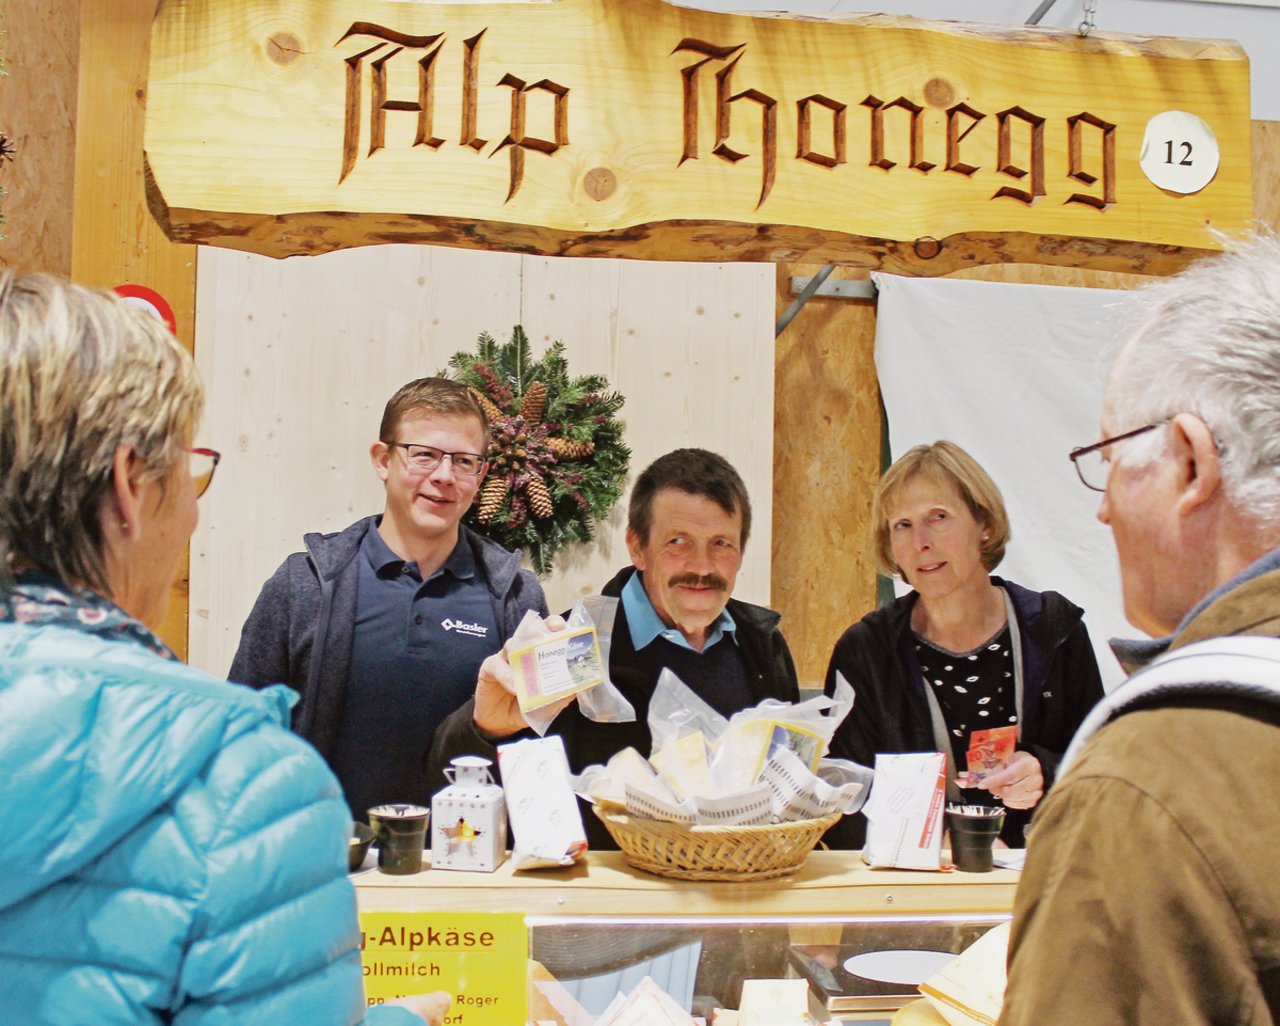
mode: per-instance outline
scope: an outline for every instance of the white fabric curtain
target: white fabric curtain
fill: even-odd
[[[986,468],[1002,491],[1010,515],[1013,540],[997,573],[1028,588],[1058,591],[1083,608],[1106,687],[1111,688],[1124,677],[1107,644],[1108,638],[1136,634],[1124,619],[1117,560],[1109,530],[1095,519],[1099,495],[1081,485],[1067,456],[1070,448],[1097,440],[1107,347],[1118,329],[1117,309],[1125,294],[1111,290],[901,277],[879,273],[872,277],[879,288],[876,359],[894,459],[914,445],[947,438],[965,448]]]

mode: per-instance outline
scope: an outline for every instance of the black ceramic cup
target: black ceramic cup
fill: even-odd
[[[421,871],[430,811],[425,806],[395,803],[377,806],[367,810],[378,848],[378,867],[381,872],[393,875],[408,875]]]
[[[950,837],[952,858],[958,870],[969,872],[989,872],[994,868],[993,857],[993,846],[1005,820],[1002,812],[992,815],[978,815],[948,810],[946,816]]]

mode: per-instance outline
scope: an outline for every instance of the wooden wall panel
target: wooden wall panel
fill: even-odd
[[[574,373],[604,373],[628,398],[622,412],[635,475],[658,456],[677,447],[700,446],[720,452],[740,471],[752,500],[753,526],[735,593],[738,597],[764,604],[770,603],[770,529],[772,501],[773,402],[771,265],[749,264],[708,265],[610,260],[575,260],[529,257],[526,262],[522,320],[533,339],[544,342],[561,337],[570,348]],[[564,559],[546,587],[553,609],[569,605],[577,596],[591,593],[629,560],[624,541],[626,495],[595,544]]]
[[[777,340],[775,355],[776,394],[773,553],[773,595],[803,686],[816,686],[822,681],[834,642],[845,629],[875,606],[875,574],[866,546],[870,501],[880,470],[881,411],[874,361],[875,308],[872,302],[816,297],[810,300]],[[776,279],[778,313],[791,305],[790,276],[816,274],[820,265],[778,264]]]
[[[70,274],[83,283],[106,287],[127,282],[145,284],[159,291],[175,310],[179,340],[190,349],[193,336],[196,247],[171,243],[162,233],[147,209],[143,183],[143,115],[145,107],[151,19],[155,9],[155,0],[96,0],[84,3],[80,21],[79,84],[77,101],[75,187]],[[169,613],[160,633],[181,656],[187,652],[187,573],[184,567],[175,585]],[[53,21],[47,6],[41,5],[41,17]]]
[[[765,512],[739,593],[768,602],[769,508],[773,388],[770,267],[652,264],[544,259],[413,246],[383,246],[280,261],[217,249],[201,254],[197,354],[210,399],[203,441],[227,453],[215,486],[202,500],[202,521],[192,545],[191,662],[218,674],[226,672],[243,622],[262,583],[308,530],[334,530],[382,508],[382,490],[367,457],[387,397],[406,380],[443,369],[453,353],[471,348],[482,329],[504,340],[515,323],[524,323],[536,345],[561,338],[575,373],[604,372],[629,399],[624,414],[637,465],[679,445],[700,444],[724,452],[743,473]],[[625,518],[617,513],[593,549],[565,560],[545,586],[553,609],[595,589],[627,560],[620,536]]]
[[[39,4],[31,2],[5,5],[1,24],[5,73],[0,79],[0,127],[16,150],[12,161],[0,162],[0,185],[5,191],[3,202],[4,223],[0,228],[0,265],[26,270],[43,270],[67,276],[71,269],[77,75],[80,29],[80,0],[47,0]]]
[[[1253,132],[1254,214],[1259,222],[1280,233],[1280,121],[1253,121]]]
[[[382,510],[382,489],[368,458],[387,398],[404,382],[438,371],[456,350],[469,348],[480,330],[514,323],[519,314],[520,257],[508,254],[446,252],[428,247],[375,247],[281,261],[214,249],[201,254],[196,357],[210,400],[203,440],[226,454],[214,487],[202,500],[202,518],[192,542],[191,663],[223,675],[238,643],[239,630],[262,583],[288,553],[300,550],[305,531],[337,531],[359,517]]]

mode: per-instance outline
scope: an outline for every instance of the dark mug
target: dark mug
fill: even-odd
[[[381,872],[393,875],[410,875],[421,871],[430,811],[426,807],[410,804],[394,803],[377,806],[367,810],[378,848],[378,867]]]
[[[990,815],[980,815],[949,811],[945,814],[950,835],[952,859],[957,869],[967,872],[989,872],[994,868],[993,847],[1004,822],[1003,812]]]

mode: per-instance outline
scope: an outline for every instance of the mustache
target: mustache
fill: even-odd
[[[699,575],[691,573],[677,576],[668,580],[668,587],[688,586],[708,588],[712,588],[723,591],[728,591],[728,583],[726,579],[716,574]]]

